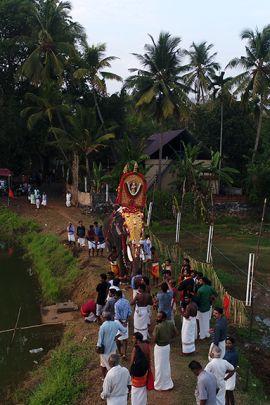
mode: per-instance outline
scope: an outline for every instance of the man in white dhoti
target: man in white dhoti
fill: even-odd
[[[169,390],[173,388],[174,384],[171,378],[170,355],[170,343],[173,338],[177,335],[177,331],[174,324],[171,320],[167,320],[166,313],[161,311],[162,312],[158,312],[156,320],[157,324],[154,329],[153,334],[155,344],[154,349],[155,380],[154,385],[155,389],[160,391]]]
[[[221,350],[218,346],[213,347],[211,355],[212,359],[205,368],[205,372],[206,371],[214,375],[216,379],[218,391],[216,397],[216,405],[225,405],[226,381],[234,374],[235,370],[232,364],[225,360],[221,358]]]
[[[70,221],[67,227],[68,241],[69,245],[74,244],[75,244],[75,228],[74,226]]]
[[[47,205],[47,196],[45,192],[43,192],[42,197],[41,205],[44,207],[48,206]]]
[[[219,347],[221,351],[221,358],[223,358],[225,354],[225,343],[227,335],[227,321],[225,317],[223,315],[223,308],[219,307],[215,307],[213,313],[214,318],[216,319],[216,323],[214,328],[209,330],[211,331],[210,332],[212,337],[212,342],[210,346],[209,353],[209,361],[211,361],[211,359],[210,355],[214,346],[214,345]]]
[[[104,380],[103,385],[103,390],[101,394],[101,398],[107,401],[107,405],[126,405],[129,391],[131,383],[131,378],[128,369],[119,365],[120,357],[118,354],[111,354],[108,361],[109,361],[110,369],[107,374]]]
[[[199,321],[199,336],[201,340],[210,337],[209,328],[210,330],[210,318],[209,314],[211,303],[217,295],[216,291],[214,290],[212,286],[208,285],[209,280],[205,276],[199,279],[200,286],[197,292],[197,297],[198,311],[197,318]]]
[[[195,342],[197,330],[196,320],[197,310],[197,306],[195,302],[192,302],[190,297],[186,297],[187,305],[183,315],[181,334],[182,346],[182,351],[183,355],[189,355],[195,352]]]
[[[232,337],[227,337],[226,342],[226,350],[225,354],[224,359],[234,366],[235,371],[238,365],[238,353],[235,347],[235,339]],[[226,385],[226,393],[225,397],[226,401],[226,405],[235,405],[234,395],[234,391],[236,383],[236,371],[230,378],[226,379],[225,383]]]
[[[146,284],[141,284],[138,288],[138,292],[135,297],[131,300],[130,304],[135,305],[134,316],[134,332],[139,332],[143,335],[143,339],[146,340],[148,339],[148,327],[150,323],[150,312],[149,307],[153,305],[152,298],[150,294],[146,292]]]
[[[71,207],[71,200],[72,196],[70,192],[68,191],[66,194],[66,207]]]

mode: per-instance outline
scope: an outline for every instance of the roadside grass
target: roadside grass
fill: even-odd
[[[65,248],[60,242],[59,238],[52,234],[42,234],[37,223],[19,216],[6,208],[0,208],[0,233],[4,239],[10,243],[23,247],[26,257],[31,260],[34,269],[37,274],[41,286],[43,302],[49,304],[67,297],[71,286],[78,274],[78,269],[76,260],[73,256],[70,251]]]

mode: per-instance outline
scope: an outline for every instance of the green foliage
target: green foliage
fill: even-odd
[[[57,237],[52,235],[38,233],[39,228],[37,224],[33,221],[25,219],[12,212],[5,208],[0,208],[0,231],[3,236],[12,242],[15,241],[25,248],[26,256],[31,259],[34,268],[36,272],[41,286],[43,298],[47,303],[51,303],[61,299],[65,298],[67,292],[78,273],[76,261],[70,252],[62,245]]]
[[[173,215],[173,194],[169,192],[163,191],[156,191],[150,195],[148,199],[149,201],[153,201],[153,207],[152,216],[153,220],[158,220],[158,221],[166,219],[171,219]]]
[[[182,72],[181,59],[180,38],[171,36],[169,32],[161,32],[156,43],[153,37],[149,35],[151,43],[144,46],[145,54],[132,54],[137,57],[143,69],[135,68],[129,70],[135,73],[126,80],[126,88],[133,89],[137,107],[139,111],[147,112],[152,117],[161,123],[173,116],[179,117],[180,113],[180,104],[182,108],[189,104],[187,93],[189,89],[184,83],[180,73]]]
[[[73,336],[69,336],[66,334],[61,344],[52,354],[48,366],[47,362],[42,366],[40,372],[42,376],[42,382],[34,388],[27,401],[27,405],[45,405],[52,404],[54,405],[75,404],[81,393],[86,387],[79,379],[81,373],[83,369],[89,361],[89,351],[84,343],[79,344],[75,342]]]
[[[15,242],[20,239],[22,235],[29,232],[31,233],[38,232],[39,228],[38,224],[32,220],[21,217],[4,207],[0,207],[0,234],[5,237],[6,240]],[[17,237],[14,239],[14,235]]]
[[[185,66],[185,69],[189,71],[183,77],[188,87],[192,88],[196,96],[196,100],[198,104],[201,101],[205,102],[206,97],[211,83],[211,78],[220,67],[218,63],[214,61],[217,53],[210,54],[211,49],[213,48],[213,44],[207,45],[207,41],[205,41],[198,44],[192,43],[189,50],[185,50],[184,53],[189,59],[189,64]]]
[[[41,286],[43,298],[47,302],[53,302],[65,298],[65,294],[71,286],[78,273],[76,262],[71,253],[67,251],[56,236],[52,235],[44,235],[33,232],[26,235],[22,238],[22,243],[27,252],[27,257],[30,258],[34,265],[34,268],[38,276]]]

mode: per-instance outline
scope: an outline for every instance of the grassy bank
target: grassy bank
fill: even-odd
[[[16,392],[13,398],[14,403],[32,405],[46,405],[51,404],[56,405],[71,404],[75,404],[79,397],[86,387],[85,383],[81,381],[81,374],[89,361],[91,362],[94,352],[89,346],[89,343],[78,343],[74,341],[74,335],[70,332],[66,332],[62,341],[58,348],[53,351],[49,360],[42,364],[30,377],[31,387],[28,386]]]
[[[67,292],[70,290],[72,283],[75,279],[78,273],[76,260],[68,250],[63,246],[55,235],[41,233],[38,224],[31,220],[19,216],[6,208],[0,207],[0,233],[2,238],[8,242],[19,246],[24,249],[26,257],[31,260],[34,269],[38,277],[42,292],[42,298],[45,303],[52,303],[58,300],[64,299],[68,296]]]

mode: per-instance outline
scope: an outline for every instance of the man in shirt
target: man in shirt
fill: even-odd
[[[211,353],[211,360],[205,368],[205,372],[206,371],[214,375],[216,379],[218,391],[216,397],[216,405],[225,405],[226,381],[235,373],[234,366],[227,361],[221,358],[221,350],[218,346],[214,346]]]
[[[213,287],[207,284],[209,280],[205,277],[202,277],[199,281],[201,285],[198,290],[196,300],[198,307],[198,312],[197,316],[199,321],[199,336],[201,340],[210,337],[209,331],[210,327],[210,318],[209,313],[212,301],[217,297],[217,294]]]
[[[156,390],[169,390],[173,388],[173,382],[171,378],[170,355],[170,342],[178,333],[173,322],[171,320],[167,320],[166,312],[159,311],[156,320],[157,324],[154,329],[153,333],[154,343],[155,341],[154,352],[155,378],[154,386]]]
[[[225,346],[227,334],[227,321],[225,317],[223,315],[223,308],[219,307],[215,307],[213,311],[213,315],[216,320],[216,323],[214,328],[209,330],[212,336],[212,342],[210,346],[209,353],[209,361],[211,360],[210,353],[211,353],[214,346],[216,346],[220,348],[221,352],[221,358],[223,358],[225,354],[226,347]]]
[[[114,319],[115,313],[115,307],[116,299],[115,297],[116,289],[112,287],[110,287],[109,290],[109,292],[106,303],[104,307],[104,312],[108,312],[111,314],[111,318]]]
[[[105,378],[106,374],[110,367],[108,360],[110,355],[116,353],[116,345],[115,338],[118,332],[126,333],[126,328],[122,325],[112,319],[110,313],[104,311],[102,315],[103,322],[99,329],[97,347],[99,348],[103,347],[103,353],[100,354],[100,364],[103,378]]]
[[[85,228],[82,222],[83,221],[79,221],[77,228],[78,245],[81,247],[84,247],[85,245]]]
[[[126,405],[127,403],[128,394],[131,384],[131,380],[129,372],[126,367],[121,367],[119,363],[120,359],[119,354],[111,354],[109,358],[109,362],[110,368],[104,380],[103,385],[103,390],[101,394],[101,399],[107,400],[107,405]]]
[[[74,244],[75,246],[75,228],[73,224],[71,223],[73,222],[69,222],[68,227],[67,225],[68,241],[69,245]]]
[[[109,283],[107,281],[107,275],[103,273],[103,274],[100,275],[101,282],[97,285],[96,290],[97,294],[98,292],[96,303],[97,304],[96,309],[96,314],[98,318],[99,322],[100,321],[100,317],[103,311],[103,309],[105,305],[109,287]]]
[[[197,385],[195,391],[196,405],[216,405],[216,397],[217,385],[215,377],[211,374],[204,370],[199,362],[194,360],[189,363],[189,367],[193,373],[197,376]]]
[[[126,329],[126,333],[117,335],[117,339],[116,343],[117,343],[118,350],[121,356],[126,359],[127,350],[128,334],[128,320],[132,312],[129,301],[122,296],[122,291],[120,290],[115,292],[115,295],[116,301],[114,309],[115,309],[115,316],[114,318],[118,323],[123,325]],[[123,347],[123,352],[122,349],[122,345]]]
[[[160,285],[161,291],[157,293],[157,301],[158,311],[161,312],[161,311],[166,313],[167,320],[171,320],[172,313],[172,309],[173,293],[169,288],[168,283],[164,282]]]

